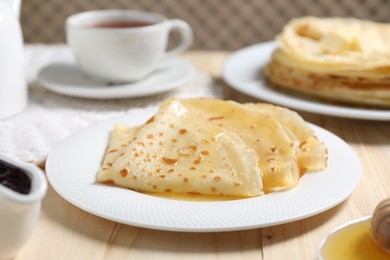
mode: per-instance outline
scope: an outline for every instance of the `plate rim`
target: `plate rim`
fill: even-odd
[[[140,92],[138,87],[138,92],[134,93],[134,89],[131,88],[138,85],[136,84],[140,84],[146,80],[130,83],[124,83],[119,85],[115,88],[116,92],[107,92],[106,89],[97,89],[92,86],[86,87],[79,87],[71,85],[66,85],[49,80],[42,74],[50,67],[60,64],[70,65],[74,67],[77,67],[76,63],[72,61],[67,61],[65,60],[53,62],[41,68],[38,73],[36,79],[37,84],[46,89],[61,95],[93,99],[113,99],[130,98],[141,97],[159,94],[177,88],[182,84],[189,80],[195,74],[195,69],[193,65],[185,59],[178,57],[162,62],[166,64],[172,63],[170,65],[166,65],[166,67],[175,65],[175,67],[180,66],[181,69],[185,70],[180,77],[169,82],[165,82],[162,84],[158,83],[152,84],[156,87],[148,88],[142,88]],[[119,88],[123,88],[122,91],[118,91]]]
[[[319,114],[345,118],[371,120],[390,121],[390,110],[386,110],[384,109],[380,110],[361,108],[357,108],[313,100],[309,98],[301,97],[292,97],[282,92],[276,91],[267,87],[264,81],[256,82],[260,84],[277,97],[281,97],[283,100],[276,99],[272,96],[270,97],[260,91],[257,93],[247,89],[244,85],[246,83],[237,83],[236,79],[230,74],[231,67],[238,60],[252,52],[260,53],[260,55],[251,55],[252,58],[260,57],[261,63],[265,62],[270,59],[261,55],[261,50],[268,48],[275,49],[277,46],[277,42],[274,40],[251,45],[240,49],[232,53],[224,62],[222,68],[222,78],[229,86],[238,91],[254,98],[279,105],[302,111]],[[269,57],[271,53],[267,53]],[[250,68],[249,69],[254,70],[254,68]]]
[[[100,210],[100,211],[90,205],[86,205],[74,200],[70,195],[63,192],[53,176],[52,164],[52,158],[59,148],[65,143],[78,135],[84,136],[95,129],[100,128],[101,132],[103,128],[112,129],[113,124],[119,120],[128,119],[133,116],[131,112],[125,116],[107,120],[94,124],[79,131],[73,134],[60,143],[53,147],[48,156],[46,163],[46,174],[50,184],[57,193],[68,202],[81,209],[92,214],[109,220],[118,222],[123,224],[158,230],[186,232],[219,232],[243,230],[273,226],[291,222],[313,216],[323,212],[337,205],[349,197],[356,188],[360,181],[362,174],[362,167],[359,158],[352,148],[340,138],[327,130],[316,125],[310,124],[313,129],[317,132],[322,132],[327,134],[328,138],[333,138],[342,144],[350,152],[349,156],[352,156],[356,161],[358,165],[354,165],[355,175],[354,182],[349,190],[344,192],[343,196],[331,202],[327,202],[325,207],[323,206],[319,209],[306,213],[297,214],[293,217],[287,218],[269,223],[259,223],[248,225],[234,225],[219,227],[186,227],[163,225],[156,223],[138,222],[133,219],[129,220],[124,220],[118,216],[108,215]],[[190,204],[199,206],[203,204],[219,206],[220,202],[200,202],[178,201],[174,200],[174,204],[180,204],[180,206],[185,207]],[[141,194],[141,196],[147,196],[151,199],[166,204],[169,200],[162,198],[154,197],[149,195]],[[248,201],[257,200],[260,202],[266,196],[270,195],[261,196],[253,198],[243,199]],[[242,202],[242,200],[226,201],[225,203],[231,203],[230,204]],[[122,189],[124,188],[112,187],[115,189]],[[141,113],[146,109],[140,109]],[[140,193],[130,191],[134,193],[140,195]],[[154,108],[145,110],[156,110]],[[97,172],[93,173],[95,177]]]

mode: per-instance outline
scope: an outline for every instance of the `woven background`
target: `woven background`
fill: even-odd
[[[287,21],[292,18],[306,15],[323,16],[348,16],[382,22],[390,22],[390,0],[320,0],[316,1],[300,0],[289,1],[285,0],[67,0],[23,0],[21,14],[21,20],[25,43],[58,43],[65,42],[64,23],[67,16],[82,11],[98,9],[137,9],[156,12],[160,13],[170,18],[179,18],[187,21],[194,28],[195,39],[192,49],[205,49],[214,50],[218,49],[229,50],[235,50],[251,44],[273,39]]]

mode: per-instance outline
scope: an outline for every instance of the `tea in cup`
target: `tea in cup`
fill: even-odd
[[[75,57],[78,66],[84,73],[93,77],[112,82],[129,82],[138,81],[143,79],[154,71],[159,64],[165,60],[175,57],[190,47],[193,39],[193,33],[191,28],[187,23],[182,20],[176,19],[169,19],[159,14],[148,12],[132,10],[98,10],[75,14],[67,18],[66,22],[67,42]],[[166,50],[170,32],[175,30],[179,32],[181,36],[181,40],[174,49]]]

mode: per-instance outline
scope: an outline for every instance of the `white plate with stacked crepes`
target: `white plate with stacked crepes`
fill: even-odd
[[[223,78],[229,86],[245,94],[265,101],[295,109],[319,114],[350,118],[372,120],[377,120],[386,121],[390,120],[390,110],[370,108],[354,107],[326,102],[300,95],[293,94],[280,91],[272,87],[263,74],[263,70],[268,62],[271,60],[271,56],[277,45],[275,41],[268,42],[254,45],[242,49],[231,55],[224,65],[223,74]]]
[[[305,17],[292,20],[284,27],[277,40],[247,47],[236,52],[226,61],[223,71],[223,78],[232,88],[251,96],[269,102],[308,112],[341,117],[374,120],[390,120],[390,80],[389,76],[390,60],[390,24],[382,24],[354,19],[340,18],[325,18]]]
[[[314,125],[310,125],[318,139],[322,141],[328,150],[328,163],[327,169],[305,173],[297,185],[291,188],[273,192],[264,195],[225,200],[210,200],[206,201],[186,199],[174,199],[170,197],[156,196],[151,193],[143,193],[117,186],[102,183],[97,181],[97,177],[104,168],[105,157],[110,151],[106,150],[110,140],[110,136],[115,124],[120,123],[130,126],[136,126],[148,123],[158,109],[150,109],[136,110],[123,117],[96,124],[74,134],[52,149],[48,157],[46,167],[48,179],[55,190],[65,199],[76,206],[92,214],[114,221],[130,225],[161,230],[196,232],[213,232],[239,230],[265,227],[289,222],[309,217],[324,211],[338,204],[347,198],[356,187],[361,177],[361,166],[358,157],[346,143],[332,133]],[[190,172],[180,172],[181,178],[195,174]],[[155,164],[153,160],[145,168]],[[154,138],[149,133],[146,138]],[[146,147],[149,143],[140,143]],[[172,145],[177,141],[172,138]],[[213,166],[216,162],[209,161]],[[208,120],[220,119],[216,117]],[[246,157],[241,161],[247,161]]]

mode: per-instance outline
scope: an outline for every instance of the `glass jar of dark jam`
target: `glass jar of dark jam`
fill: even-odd
[[[2,160],[0,160],[0,185],[2,185],[16,192],[23,194],[27,194],[30,192],[31,188],[31,180],[27,173],[23,170],[9,163]]]

